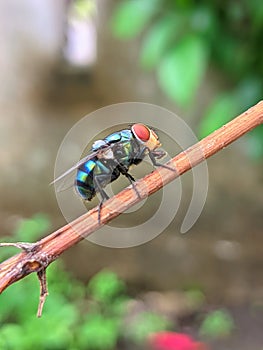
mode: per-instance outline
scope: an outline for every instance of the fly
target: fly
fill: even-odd
[[[101,211],[102,205],[109,197],[104,189],[108,184],[116,180],[120,175],[124,175],[133,187],[139,197],[140,196],[134,184],[135,180],[132,175],[128,172],[131,165],[138,165],[148,155],[151,161],[154,166],[161,166],[173,171],[175,170],[158,162],[158,160],[166,155],[166,152],[160,149],[161,145],[159,138],[154,130],[143,124],[134,124],[128,129],[124,129],[113,133],[100,140],[95,141],[92,146],[91,151],[87,156],[82,159],[71,168],[52,182],[53,184],[65,179],[71,173],[76,170],[76,174],[74,184],[77,193],[83,200],[91,201],[98,192],[101,197],[98,213],[98,219],[100,224]]]

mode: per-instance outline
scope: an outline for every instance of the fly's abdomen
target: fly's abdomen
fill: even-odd
[[[94,197],[96,193],[93,179],[93,175],[94,169],[96,165],[96,161],[90,160],[85,163],[78,169],[75,181],[75,186],[76,190],[81,197],[85,200],[90,200]]]

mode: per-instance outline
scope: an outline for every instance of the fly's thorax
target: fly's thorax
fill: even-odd
[[[104,140],[97,140],[93,143],[92,147],[92,151],[97,151],[106,147],[107,146],[107,142]]]
[[[96,157],[99,159],[113,159],[114,157],[114,155],[112,149],[111,149],[109,144],[104,140],[98,140],[94,142],[92,146],[92,151],[96,152]]]
[[[97,157],[97,158],[101,159],[100,158],[106,159],[110,160],[108,159],[113,159],[114,157],[114,155],[112,149],[105,149],[107,150],[102,150],[98,152]]]

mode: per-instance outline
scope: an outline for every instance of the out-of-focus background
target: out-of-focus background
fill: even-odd
[[[263,78],[262,53],[263,17],[262,6],[258,0],[229,1],[225,4],[216,1],[142,0],[115,1],[111,0],[29,0],[25,1],[12,0],[0,3],[0,70],[1,74],[0,97],[0,158],[1,162],[0,185],[0,232],[4,240],[20,239],[25,240],[50,232],[66,223],[58,207],[53,188],[48,185],[53,179],[54,165],[58,148],[68,130],[85,115],[109,104],[132,101],[152,103],[166,108],[181,116],[200,138],[206,135],[261,99]],[[209,160],[209,194],[203,211],[198,221],[187,235],[181,235],[178,230],[192,193],[190,173],[183,177],[183,201],[178,214],[161,236],[140,247],[119,250],[100,247],[85,241],[63,254],[64,267],[59,267],[50,280],[49,310],[44,321],[35,319],[32,314],[37,303],[37,296],[32,301],[24,280],[13,286],[0,297],[0,339],[1,349],[87,349],[137,349],[146,345],[151,349],[158,349],[145,341],[150,332],[169,329],[175,332],[186,333],[210,345],[212,349],[239,349],[262,350],[263,298],[262,258],[263,194],[262,158],[263,154],[263,129],[259,128]],[[109,323],[109,299],[101,299],[107,304],[96,310],[98,295],[92,286],[107,291],[110,285],[117,286],[112,293],[119,304],[123,297],[115,297],[126,283],[125,299],[130,298],[121,315],[111,310],[118,322]],[[32,338],[40,321],[53,336],[44,338],[40,335]],[[109,272],[101,272],[91,287],[84,287],[91,277],[106,267]],[[128,327],[136,315],[147,312],[149,317]],[[60,289],[55,281],[58,274],[65,276]],[[59,304],[62,314],[55,319],[54,312]],[[38,287],[31,275],[34,293]],[[75,330],[68,339],[69,326]],[[30,306],[20,309],[30,298]],[[61,319],[72,320],[59,326]],[[87,289],[91,296],[85,304]],[[52,329],[48,324],[48,318],[54,322]],[[75,277],[65,277],[66,271]],[[108,339],[104,344],[97,339]],[[146,329],[144,338],[140,335]]]

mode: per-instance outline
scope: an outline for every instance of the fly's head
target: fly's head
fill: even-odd
[[[153,151],[161,146],[158,136],[155,132],[155,131],[143,124],[133,124],[131,128],[133,134],[137,140],[151,151]]]

